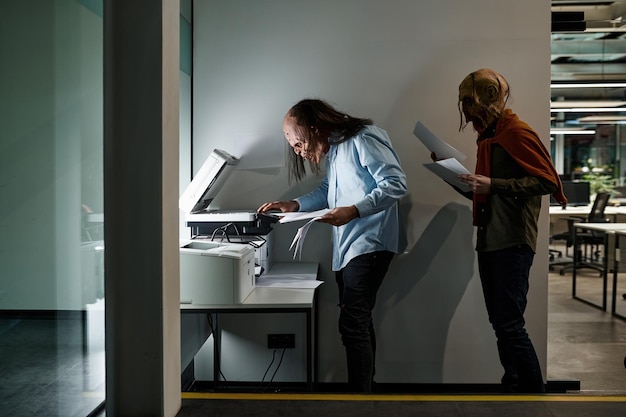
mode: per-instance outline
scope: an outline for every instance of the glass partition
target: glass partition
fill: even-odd
[[[49,0],[32,0],[15,2],[0,2],[0,105],[0,268],[0,339],[3,411],[10,415],[80,416],[89,414],[104,402],[104,298],[103,173],[102,12],[101,1]]]
[[[103,0],[27,0],[0,3],[0,176],[0,367],[1,415],[74,416],[94,415],[103,410],[105,397],[104,288],[103,137]],[[181,0],[181,154],[184,161],[190,158],[191,138],[192,1]]]
[[[610,190],[617,196],[625,182],[625,173],[621,156],[624,139],[623,126],[626,121],[626,30],[617,27],[609,30],[589,30],[578,33],[552,33],[552,51],[551,119],[551,151],[559,172],[568,180],[586,180],[591,182],[591,193]]]
[[[551,144],[550,148],[554,162],[564,182],[589,181],[591,201],[598,192],[611,192],[610,205],[626,205],[626,132],[626,39],[626,27],[623,22],[626,12],[626,0],[582,2],[575,2],[564,0],[551,0],[552,12],[574,13],[579,16],[564,24],[553,26],[554,31],[551,35]],[[598,270],[587,268],[576,270],[576,296],[597,305],[603,305],[603,281]],[[615,296],[614,314],[626,313],[626,298],[623,286],[624,266],[620,260],[618,269],[614,265],[615,257],[613,249],[596,257],[597,264],[607,261],[610,273],[616,272],[614,282],[612,276],[607,284],[608,297]],[[606,217],[613,222],[624,222],[621,208]],[[552,257],[561,253],[552,246]],[[615,238],[609,235],[610,247]],[[551,220],[551,227],[559,225]]]

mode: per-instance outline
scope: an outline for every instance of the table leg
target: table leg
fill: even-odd
[[[217,389],[219,382],[219,374],[221,363],[220,358],[221,338],[220,336],[221,330],[219,326],[219,314],[214,312],[214,317],[213,326],[214,324],[213,333],[213,363],[213,372],[214,388]]]

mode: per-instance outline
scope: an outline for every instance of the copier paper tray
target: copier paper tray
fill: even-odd
[[[255,251],[251,246],[239,244],[223,244],[210,242],[191,241],[181,242],[180,251],[180,290],[181,304],[199,305],[220,304],[235,304],[243,302],[253,289],[255,285],[254,264]]]

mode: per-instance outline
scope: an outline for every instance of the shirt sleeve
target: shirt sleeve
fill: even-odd
[[[551,194],[555,192],[557,188],[557,186],[549,180],[531,176],[516,179],[512,178],[508,179],[491,178],[491,191],[497,194],[506,195],[529,196]]]
[[[355,204],[360,216],[365,217],[381,211],[391,206],[407,193],[406,176],[400,165],[399,158],[393,149],[389,140],[384,133],[373,130],[363,132],[362,140],[356,143],[361,165],[365,167],[376,183],[374,188],[360,201]]]
[[[324,178],[320,184],[316,189],[309,193],[298,198],[294,199],[299,205],[299,211],[304,212],[314,211],[326,208],[328,208],[327,196],[328,194],[328,178],[324,176]]]

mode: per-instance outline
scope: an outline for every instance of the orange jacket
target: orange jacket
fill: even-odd
[[[520,120],[510,109],[506,109],[498,121],[495,130],[495,136],[491,138],[481,139],[477,141],[478,148],[476,170],[476,174],[490,177],[491,155],[491,145],[495,143],[503,147],[506,151],[529,175],[547,180],[555,184],[558,189],[552,194],[560,205],[567,205],[567,199],[563,192],[560,178],[552,162],[550,154],[539,138],[536,132],[526,123]],[[474,193],[474,202],[485,202],[487,195]]]

